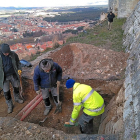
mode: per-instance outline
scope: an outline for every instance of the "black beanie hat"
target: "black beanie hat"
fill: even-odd
[[[3,44],[2,43],[1,48],[2,53],[10,53],[10,48],[8,44]]]

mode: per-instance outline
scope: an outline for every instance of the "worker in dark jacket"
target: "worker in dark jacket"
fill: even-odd
[[[10,91],[10,83],[12,84],[14,91],[14,97],[15,101],[19,103],[23,103],[23,101],[24,100],[20,99],[19,88],[20,84],[19,79],[19,75],[21,75],[21,68],[19,59],[18,55],[14,52],[10,50],[10,48],[8,44],[3,44],[1,45],[0,58],[0,72],[1,76],[0,77],[0,88],[2,88],[4,93],[4,96],[6,100],[6,102],[8,106],[8,113],[12,113],[13,109],[13,104]]]
[[[41,87],[42,96],[45,104],[45,108],[44,115],[48,115],[52,107],[50,103],[49,95],[49,91],[51,91],[52,96],[57,107],[59,107],[61,106],[61,102],[59,100],[59,90],[60,82],[62,78],[62,68],[56,63],[51,59],[42,59],[39,64],[34,70],[34,75],[33,79],[34,83],[34,87],[37,94],[40,94],[40,89]]]
[[[115,18],[114,12],[113,14],[112,11],[108,14],[107,18],[108,16],[108,30],[111,30],[111,26],[113,21],[113,18]]]

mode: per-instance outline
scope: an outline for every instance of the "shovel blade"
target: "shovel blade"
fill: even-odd
[[[46,117],[41,121],[40,120],[39,124],[44,123],[48,117]]]

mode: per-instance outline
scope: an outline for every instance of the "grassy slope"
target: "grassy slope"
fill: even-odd
[[[110,31],[108,31],[107,26],[107,21],[105,21],[100,25],[93,28],[94,29],[87,30],[87,33],[81,33],[77,35],[79,36],[73,37],[72,37],[68,39],[67,40],[66,44],[68,43],[72,43],[74,42],[90,44],[94,45],[98,47],[108,48],[113,50],[116,51],[125,51],[125,47],[124,49],[122,44],[123,34],[122,25],[125,23],[126,19],[119,19],[115,18],[113,23],[112,26],[112,30]]]
[[[116,51],[125,51],[125,47],[124,49],[122,43],[123,34],[122,25],[125,23],[126,19],[119,19],[115,18],[113,23],[112,26],[112,30],[110,31],[107,30],[107,21],[104,21],[102,24],[102,25],[97,26],[92,29],[88,30],[87,31],[86,29],[87,33],[81,33],[79,34],[75,37],[70,37],[65,44],[62,45],[64,46],[70,43],[81,43],[90,44],[94,45],[98,47],[108,48],[113,50]],[[36,59],[41,54],[36,54],[31,57],[29,61],[32,61]],[[44,53],[51,50],[56,49],[54,48],[48,48]]]

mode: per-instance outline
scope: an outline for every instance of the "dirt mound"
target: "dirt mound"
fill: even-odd
[[[56,52],[52,54],[51,53],[51,58],[61,66],[63,70],[63,76],[66,75],[70,75],[76,78],[81,79],[108,79],[112,77],[113,76],[119,76],[125,68],[126,66],[126,61],[128,57],[128,54],[121,52],[116,52],[111,50],[107,50],[91,45],[77,43],[73,43],[71,44],[63,47],[63,48]]]
[[[35,60],[30,63],[34,66],[31,68],[23,68],[23,73],[22,75],[31,79],[33,78],[34,69],[39,63],[42,59],[47,58],[52,58],[54,62],[56,62],[62,67],[63,71],[63,77],[68,76],[73,77],[79,79],[100,79],[105,80],[120,77],[126,66],[126,61],[128,57],[128,54],[121,52],[116,52],[112,50],[109,50],[93,46],[94,45],[83,44],[77,43],[73,43],[71,44],[63,47],[53,51],[49,52],[46,53],[40,56]]]
[[[73,60],[74,56],[73,58],[73,53],[71,49],[71,47],[72,46],[68,45],[64,47],[58,51],[52,54],[51,56],[55,62],[56,62],[61,66],[63,66],[63,70],[66,70],[71,68],[73,64]]]

